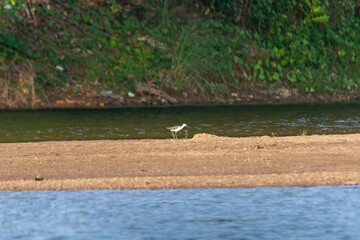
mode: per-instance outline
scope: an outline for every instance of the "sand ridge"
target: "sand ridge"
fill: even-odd
[[[180,188],[229,187],[287,186],[339,185],[360,183],[360,134],[296,136],[290,137],[257,137],[235,138],[222,137],[206,134],[197,134],[191,139],[181,139],[175,140],[169,139],[115,140],[75,141],[60,141],[21,143],[0,143],[0,190],[55,190],[86,189],[139,189]]]

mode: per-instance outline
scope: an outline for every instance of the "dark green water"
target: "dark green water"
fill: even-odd
[[[114,139],[170,138],[172,137],[167,127],[185,123],[190,126],[188,130],[190,138],[197,133],[207,133],[225,136],[237,137],[267,135],[275,134],[277,136],[308,134],[332,134],[355,133],[360,132],[360,104],[302,104],[300,105],[273,105],[239,106],[186,107],[158,108],[131,108],[109,109],[82,109],[27,111],[0,111],[0,142],[16,142],[62,140]],[[179,132],[179,138],[184,137],[184,133]]]

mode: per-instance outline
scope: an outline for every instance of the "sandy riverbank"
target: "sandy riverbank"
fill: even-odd
[[[10,143],[0,144],[0,190],[55,190],[86,189],[134,189],[231,187],[280,186],[303,186],[356,184],[360,183],[360,134],[319,136],[271,137],[230,138],[218,137],[206,134],[198,134],[192,139],[174,141],[170,139],[158,140],[74,141],[27,143]]]

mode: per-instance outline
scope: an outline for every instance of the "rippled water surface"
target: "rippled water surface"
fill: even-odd
[[[198,189],[154,190],[78,191],[0,192],[0,239],[157,239],[341,239],[359,239],[360,233],[360,210],[359,206],[360,192],[360,186],[342,186],[332,187],[302,187],[226,189]]]
[[[168,138],[172,135],[165,127],[186,123],[190,126],[188,130],[190,138],[194,133],[209,133],[224,136],[240,137],[241,136],[274,135],[278,136],[308,134],[329,134],[356,133],[360,132],[360,104],[302,104],[300,105],[269,105],[247,106],[187,107],[159,108],[134,108],[83,110],[78,109],[66,110],[18,111],[0,111],[0,142],[40,141],[53,140],[118,139],[157,138]],[[184,133],[179,133],[179,137],[184,137]]]

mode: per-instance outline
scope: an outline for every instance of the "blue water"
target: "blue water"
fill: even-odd
[[[0,239],[111,239],[246,239],[359,239],[360,233],[360,210],[359,206],[360,186],[328,186],[326,187],[308,187],[256,188],[208,189],[146,190],[65,191],[11,192],[0,192]]]

